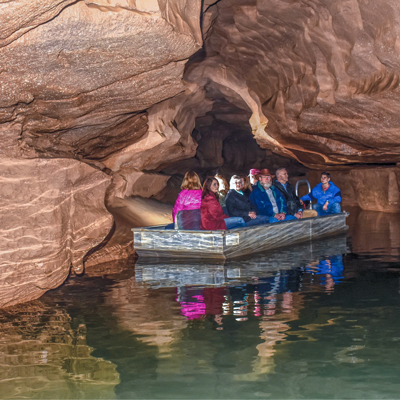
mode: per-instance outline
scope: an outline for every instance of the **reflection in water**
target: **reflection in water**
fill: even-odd
[[[139,399],[204,398],[400,398],[398,355],[400,351],[399,238],[399,227],[393,216],[353,213],[351,223],[363,228],[351,227],[350,238],[338,237],[235,260],[196,263],[173,261],[152,263],[140,260],[135,264],[135,271],[113,268],[108,276],[105,268],[82,278],[72,278],[62,287],[47,294],[39,301],[0,311],[0,362],[5,368],[0,369],[0,398],[135,398]]]
[[[141,342],[158,347],[159,354],[168,354],[171,350],[171,345],[180,338],[181,332],[186,326],[186,320],[176,312],[177,307],[174,307],[174,296],[173,291],[163,291],[150,293],[145,287],[137,285],[134,277],[117,283],[105,294],[105,304],[112,307],[112,313],[121,329],[133,332]]]
[[[356,254],[373,255],[379,256],[379,260],[384,261],[398,261],[400,256],[400,219],[398,214],[387,213],[368,211],[358,209],[350,210],[350,215],[346,223],[350,226],[349,232],[351,236],[351,240],[352,252]]]
[[[62,308],[54,308],[38,300],[33,302],[11,307],[0,311],[0,394],[1,398],[32,398],[36,397],[45,398],[114,398],[114,386],[119,383],[119,377],[114,365],[108,361],[90,356],[91,348],[86,345],[86,327],[82,323],[73,328],[71,319]]]

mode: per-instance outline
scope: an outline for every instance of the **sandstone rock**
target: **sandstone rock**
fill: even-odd
[[[155,146],[148,108],[192,89],[181,80],[186,60],[201,46],[200,16],[201,1],[180,0],[126,0],[44,1],[39,3],[13,0],[0,4],[0,138],[0,170],[12,178],[2,189],[4,223],[2,258],[0,306],[34,298],[62,283],[69,272],[70,264],[79,269],[86,252],[104,239],[112,226],[112,218],[104,206],[106,188],[112,183],[113,193],[108,192],[107,198],[136,194],[149,197],[164,187],[169,177],[151,173],[146,176],[140,170],[155,168],[159,164],[194,154],[196,145],[191,138],[191,126],[197,113],[182,113],[180,102],[166,103],[166,110],[155,113],[164,118],[174,137],[156,150],[156,155],[147,152],[137,164],[124,166],[123,154],[134,158],[146,152],[143,140],[150,140],[149,149]],[[187,127],[182,135],[174,128],[175,120]],[[140,141],[137,153],[122,151]],[[81,160],[101,170],[96,170],[73,159]],[[192,96],[205,96],[201,89]],[[28,161],[23,159],[43,158],[47,160]],[[167,137],[162,130],[155,137]],[[12,249],[10,241],[19,245]],[[175,108],[168,116],[169,107]],[[150,118],[156,115],[150,109]]]
[[[4,46],[0,50],[0,56],[2,68],[0,76],[0,123],[12,121],[21,125],[19,141],[21,147],[30,149],[39,156],[54,157],[79,157],[99,160],[139,140],[147,130],[146,109],[163,100],[172,97],[185,90],[181,80],[186,59],[201,46],[200,20],[200,1],[171,0],[147,1],[100,1],[58,1],[56,5],[47,1],[40,5],[21,1],[8,1],[2,17],[6,22],[3,29]],[[13,19],[13,13],[23,13],[20,19]]]
[[[105,207],[104,202],[105,192],[110,182],[109,176],[76,160],[19,160],[2,158],[0,162],[1,233],[0,256],[0,307],[38,298],[45,292],[62,284],[70,272],[70,267],[80,269],[86,253],[101,242],[110,230],[113,219]]]
[[[252,112],[248,121],[259,144],[281,155],[295,159],[312,168],[325,168],[329,164],[397,162],[399,154],[399,76],[400,48],[398,44],[400,5],[395,0],[368,2],[343,0],[332,2],[321,0],[306,4],[276,0],[263,1],[222,0],[207,8],[204,18],[205,50],[201,58],[195,58],[187,69],[186,78],[205,87],[207,96],[214,101],[213,113],[219,98],[225,98],[231,104],[232,114],[237,107]]]

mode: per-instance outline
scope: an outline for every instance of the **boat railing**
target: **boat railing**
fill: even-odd
[[[300,182],[301,183],[306,183],[308,187],[308,195],[311,191],[311,187],[310,184],[308,180],[300,180],[296,182],[295,191],[297,197],[299,197],[299,190],[298,190]],[[311,200],[308,206],[309,209],[312,209],[312,203]]]

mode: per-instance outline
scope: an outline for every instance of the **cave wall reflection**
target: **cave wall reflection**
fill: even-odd
[[[37,300],[36,301],[0,310],[0,388],[1,398],[115,398],[114,388],[119,382],[119,375],[114,364],[104,359],[93,357],[91,353],[93,349],[86,344],[86,326],[82,324],[75,324],[64,308],[55,307],[50,303]]]

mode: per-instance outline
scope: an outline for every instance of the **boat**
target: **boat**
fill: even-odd
[[[134,248],[140,258],[217,259],[228,259],[265,251],[344,233],[349,228],[346,224],[347,211],[342,213],[260,225],[229,230],[219,230],[213,231],[193,229],[180,229],[178,224],[177,229],[165,229],[165,225],[159,226],[132,228]],[[179,213],[187,213],[186,210]],[[198,210],[189,210],[193,212]]]

